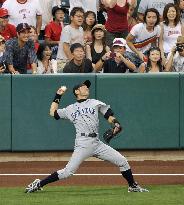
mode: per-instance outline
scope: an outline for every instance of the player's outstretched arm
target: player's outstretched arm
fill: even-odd
[[[54,117],[54,113],[58,108],[61,97],[66,91],[67,90],[66,86],[61,86],[57,91],[53,101],[50,107],[50,116]]]

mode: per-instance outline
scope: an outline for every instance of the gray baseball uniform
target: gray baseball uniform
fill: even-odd
[[[104,115],[110,107],[110,106],[100,101],[93,99],[89,99],[72,104],[65,108],[57,110],[58,117],[64,119],[69,119],[74,125],[76,129],[76,135],[74,151],[70,160],[64,169],[57,171],[59,179],[63,179],[73,175],[78,168],[81,163],[86,159],[92,156],[108,161],[118,166],[121,172],[130,169],[130,167],[125,157],[115,150],[109,146],[100,141],[99,136],[99,119],[98,114],[99,112]]]
[[[115,150],[109,146],[100,141],[99,136],[99,120],[98,113],[100,112],[109,122],[114,124],[113,133],[115,135],[121,131],[121,126],[117,120],[113,117],[113,113],[109,106],[102,102],[94,99],[84,99],[80,96],[89,96],[88,90],[91,84],[90,80],[86,80],[86,81],[73,87],[73,94],[79,99],[76,103],[72,104],[65,108],[61,109],[57,109],[59,102],[61,98],[61,94],[60,89],[58,90],[51,106],[50,114],[56,118],[54,119],[69,119],[74,125],[76,129],[76,133],[75,146],[74,151],[70,160],[64,169],[58,171],[53,173],[44,179],[42,180],[36,179],[30,184],[26,188],[25,192],[28,193],[34,192],[40,190],[44,186],[49,183],[72,176],[75,172],[81,163],[88,157],[93,156],[101,159],[106,160],[118,166],[122,175],[127,181],[129,185],[128,192],[148,192],[148,190],[141,187],[135,182],[129,165],[125,157]],[[79,94],[77,96],[77,89]],[[81,87],[81,90],[78,89]]]

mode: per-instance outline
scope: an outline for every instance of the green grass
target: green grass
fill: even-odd
[[[151,191],[148,193],[127,193],[127,187],[123,186],[99,186],[95,187],[93,186],[89,187],[79,186],[64,186],[66,187],[58,186],[60,187],[50,186],[44,187],[43,191],[27,194],[24,193],[24,188],[0,188],[0,205],[62,205],[184,205],[184,186],[180,185],[170,185],[165,186],[146,186]]]

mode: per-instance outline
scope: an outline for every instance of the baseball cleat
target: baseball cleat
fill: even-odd
[[[40,186],[40,181],[42,180],[38,179],[35,179],[32,183],[27,186],[25,190],[25,193],[31,193],[39,190],[43,190],[42,189]]]
[[[150,191],[146,189],[141,187],[135,182],[133,185],[128,187],[128,192],[148,192]]]

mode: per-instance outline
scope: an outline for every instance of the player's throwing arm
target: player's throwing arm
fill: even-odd
[[[58,109],[59,103],[63,94],[66,92],[67,88],[66,86],[61,86],[57,91],[54,99],[51,105],[50,110],[50,115],[54,117],[54,114],[57,109]]]

